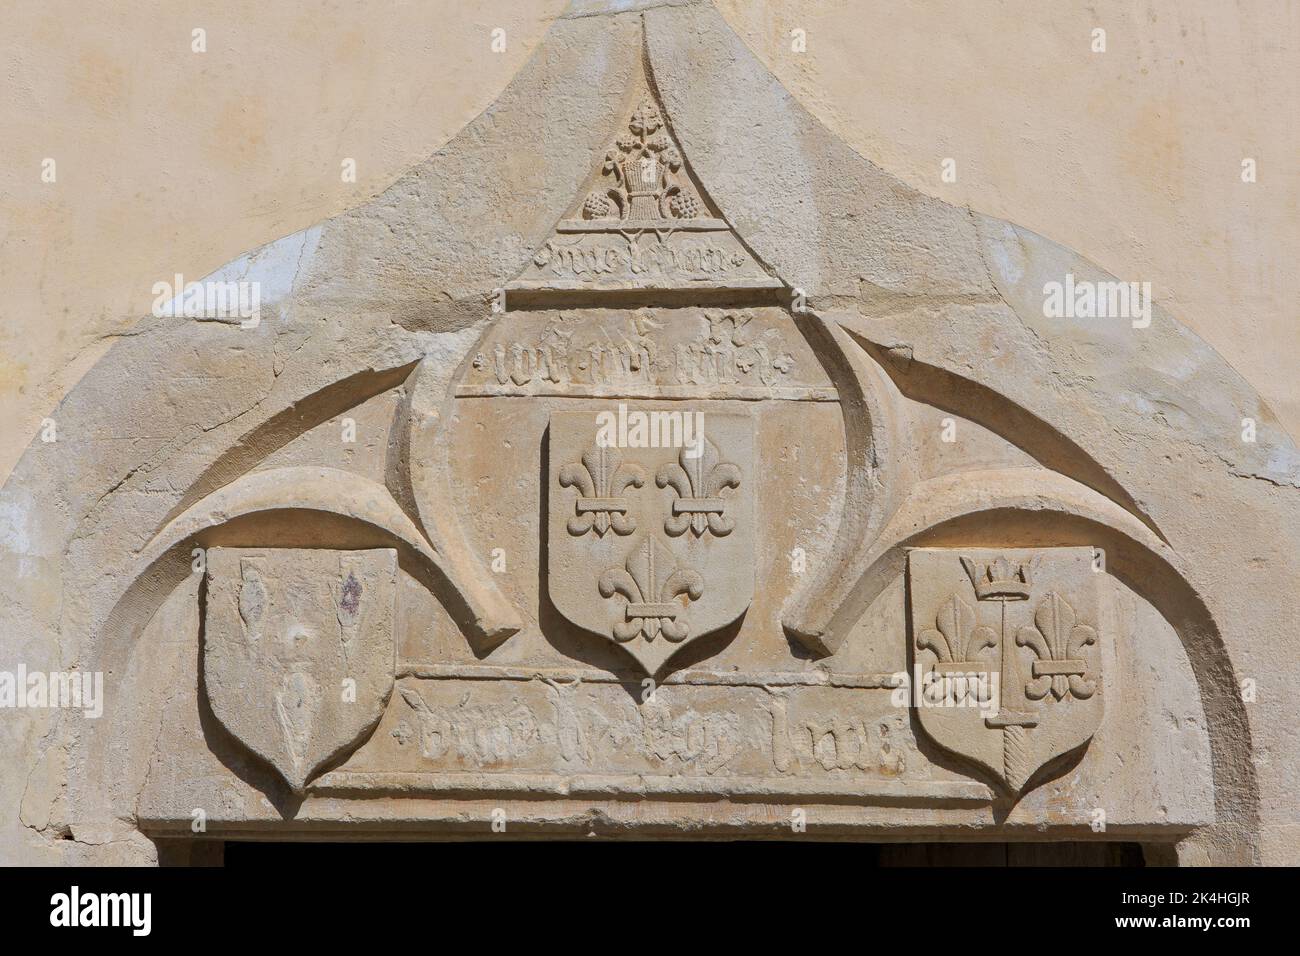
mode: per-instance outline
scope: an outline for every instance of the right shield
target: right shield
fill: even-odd
[[[1101,721],[1104,701],[1100,641],[1108,638],[1099,628],[1100,572],[1094,569],[1094,550],[1086,546],[1027,550],[915,549],[909,552],[908,567],[914,688],[913,701],[921,726],[938,745],[992,773],[1012,797],[1020,794],[1040,768],[1050,761],[1088,743]]]

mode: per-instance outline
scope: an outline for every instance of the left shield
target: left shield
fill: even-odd
[[[350,753],[371,731],[382,714],[394,683],[395,635],[396,551],[389,549],[346,551],[307,549],[248,549],[210,548],[207,553],[207,587],[203,677],[215,717],[243,744],[271,764],[297,793],[323,769]]]

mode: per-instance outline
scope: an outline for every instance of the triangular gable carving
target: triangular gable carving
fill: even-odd
[[[563,217],[520,274],[507,286],[508,290],[731,289],[779,289],[785,284],[773,277],[745,246],[694,176],[644,66],[626,95],[625,122],[611,135],[600,163],[590,174]]]

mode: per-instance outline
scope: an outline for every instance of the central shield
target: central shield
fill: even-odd
[[[742,616],[752,599],[754,576],[753,420],[748,414],[707,412],[648,403],[552,414],[549,429],[548,593],[554,606],[568,621],[621,647],[652,676],[684,645],[726,627]]]

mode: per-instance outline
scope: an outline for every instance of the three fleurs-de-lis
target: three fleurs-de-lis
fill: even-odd
[[[619,593],[626,599],[625,620],[613,624],[613,636],[622,643],[639,635],[650,642],[661,635],[671,642],[682,642],[690,633],[677,598],[684,595],[689,603],[703,595],[703,578],[694,568],[679,567],[673,554],[657,538],[647,535],[635,544],[623,568],[609,568],[597,579],[599,594],[608,599]],[[696,455],[691,447],[682,447],[676,463],[665,463],[656,472],[656,486],[675,491],[670,513],[664,520],[664,533],[675,538],[690,531],[697,539],[707,534],[722,538],[734,531],[735,521],[725,513],[727,504],[722,492],[740,487],[741,475],[738,465],[721,461],[717,447],[704,437]],[[626,463],[617,448],[595,445],[582,454],[581,461],[565,464],[558,473],[559,486],[578,490],[574,513],[565,524],[570,534],[580,536],[590,533],[602,538],[611,528],[618,535],[629,535],[636,529],[626,492],[629,488],[643,488],[646,475],[638,465]]]

